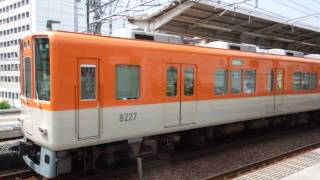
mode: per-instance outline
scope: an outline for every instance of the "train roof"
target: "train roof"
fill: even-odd
[[[47,36],[51,37],[55,40],[63,41],[68,39],[68,41],[73,40],[79,43],[79,42],[92,44],[93,42],[97,44],[105,44],[106,40],[110,41],[116,45],[120,45],[122,44],[126,46],[138,47],[150,49],[155,49],[171,51],[184,52],[188,52],[204,54],[211,54],[223,56],[232,56],[236,58],[247,58],[266,59],[275,60],[290,61],[304,63],[320,63],[320,60],[300,57],[295,57],[291,56],[268,54],[263,53],[247,52],[227,49],[223,49],[208,47],[197,46],[184,44],[175,44],[160,42],[145,40],[116,37],[100,35],[96,35],[80,33],[64,31],[47,31],[43,32],[39,32],[33,33],[28,36]],[[139,42],[139,44],[136,43]]]

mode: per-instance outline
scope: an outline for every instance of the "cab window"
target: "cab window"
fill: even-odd
[[[37,99],[40,100],[50,101],[50,67],[49,46],[49,39],[47,38],[35,38],[35,74],[36,90],[35,94]]]

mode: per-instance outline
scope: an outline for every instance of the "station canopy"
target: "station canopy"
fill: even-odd
[[[303,52],[320,54],[320,29],[317,27],[300,23],[298,19],[288,20],[272,14],[241,7],[237,7],[219,1],[207,0],[182,0],[178,1],[174,1],[163,6],[140,13],[140,14],[128,17],[129,22],[147,31],[156,31],[185,36],[190,37],[197,37],[210,40],[221,40],[229,42],[253,44],[269,48],[278,48]]]

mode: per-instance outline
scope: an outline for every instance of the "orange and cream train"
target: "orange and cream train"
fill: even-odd
[[[306,123],[320,108],[319,78],[320,66],[319,60],[218,49],[120,38],[97,36],[55,31],[40,33],[35,33],[26,37],[21,44],[21,98],[23,115],[21,119],[25,138],[21,145],[21,152],[26,163],[38,173],[48,178],[72,171],[75,162],[82,162],[84,169],[95,166],[95,160],[103,156],[110,156],[119,152],[130,152],[135,156],[141,154],[142,149],[151,149],[153,153],[164,147],[171,147],[182,138],[193,139],[199,144],[218,132],[234,132],[243,128],[258,127],[289,123],[285,115],[290,114],[290,124]]]

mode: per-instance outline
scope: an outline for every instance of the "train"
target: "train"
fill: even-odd
[[[227,134],[240,131],[247,128],[257,128],[282,124],[302,124],[319,117],[320,101],[319,82],[320,60],[297,57],[265,54],[159,42],[57,31],[48,31],[27,35],[20,44],[21,86],[21,94],[22,114],[21,119],[24,138],[20,145],[20,151],[26,164],[43,177],[51,178],[70,172],[77,166],[85,170],[95,168],[97,159],[102,158],[112,161],[112,157],[121,152],[133,158],[138,157],[145,151],[155,154],[173,149],[176,144],[186,139],[200,146],[218,132]]]

